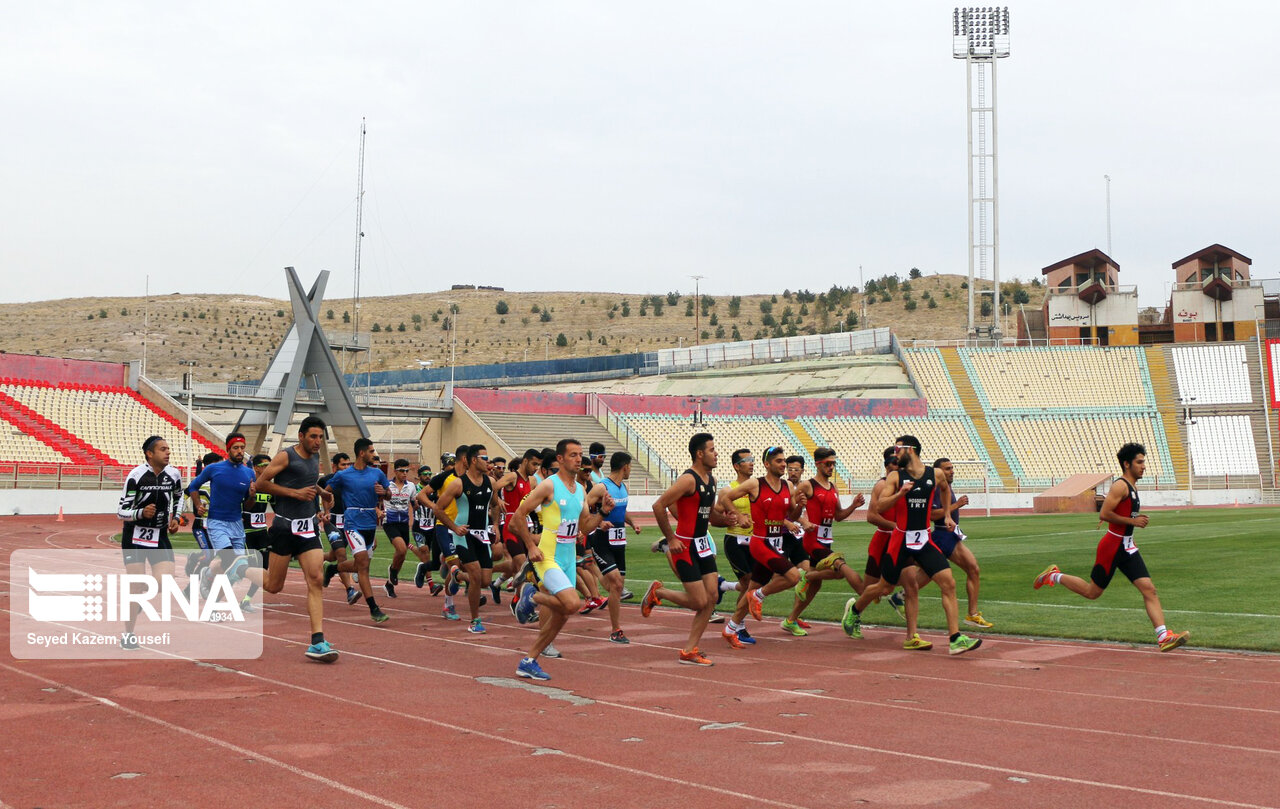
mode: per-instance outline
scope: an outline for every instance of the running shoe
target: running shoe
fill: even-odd
[[[745,646],[736,632],[726,627],[722,632],[722,636],[731,648],[736,649],[743,649]]]
[[[477,618],[476,619],[472,619],[467,629],[468,632],[472,634],[485,634],[488,632],[483,625],[481,619]]]
[[[650,549],[652,553],[665,553],[668,545],[666,538],[655,541],[655,542],[651,544]]]
[[[902,590],[898,590],[889,596],[888,603],[900,616],[904,620],[906,619],[905,610],[905,602]]]
[[[336,661],[340,655],[327,640],[319,643],[310,645],[305,651],[305,655],[311,659],[320,662],[330,663]]]
[[[578,613],[580,615],[586,615],[592,612],[596,609],[596,599],[592,598],[586,598],[581,608]]]
[[[516,575],[505,579],[503,587],[507,592],[514,592],[517,579]]]
[[[634,599],[634,593],[628,589],[624,588],[621,593],[621,600],[625,601]]]
[[[980,611],[975,613],[967,615],[964,620],[967,625],[985,629],[993,627],[993,624],[985,619]]]
[[[553,644],[548,644],[542,654],[548,658],[557,659],[562,658],[562,654]]]
[[[131,651],[140,650],[140,645],[135,634],[131,633],[122,633],[121,638],[121,649]]]
[[[794,590],[798,598],[802,600],[807,596],[809,585],[807,576],[804,570],[799,570],[800,576],[799,582],[795,585]]]
[[[657,590],[661,588],[662,582],[656,580],[651,583],[642,600],[641,607],[641,611],[642,617],[649,617],[654,607],[660,603],[660,599],[656,595]]]
[[[460,570],[456,565],[450,567],[445,580],[446,593],[451,596],[457,595],[460,587],[459,577]]]
[[[1158,643],[1160,652],[1167,652],[1177,648],[1186,644],[1190,632],[1174,633],[1168,631]]]
[[[516,672],[518,676],[523,678],[542,681],[550,680],[551,676],[544,671],[539,665],[535,659],[527,657],[520,660],[517,667]]]
[[[723,576],[719,576],[717,586],[717,595],[716,604],[719,605],[723,599],[724,593],[723,585],[725,584],[726,580]]]
[[[784,619],[781,624],[782,630],[789,633],[794,636],[799,637],[807,636],[808,632],[803,628],[799,626],[798,622],[793,622],[787,619]]]
[[[532,562],[526,561],[515,578],[519,581],[537,584],[538,580],[538,576],[535,568]]]
[[[384,623],[389,620],[389,616],[380,610],[377,611],[371,614],[372,620],[376,623]]]
[[[749,614],[757,621],[762,620],[763,616],[763,597],[759,588],[748,591],[747,597]]]
[[[950,642],[949,651],[950,655],[958,655],[978,648],[982,643],[981,639],[970,638],[966,635],[960,634],[955,640]]]
[[[249,567],[249,563],[246,557],[238,557],[227,573],[229,581],[233,586],[243,579]]]
[[[683,664],[707,667],[712,666],[714,662],[702,655],[699,649],[696,646],[691,652],[681,651],[679,657],[679,663]]]
[[[460,618],[456,611],[453,607],[445,607],[442,611],[442,617],[447,620],[454,621],[460,620]]]
[[[811,628],[811,624],[802,618],[796,618],[796,624],[802,629],[806,629],[806,630]]]
[[[395,590],[395,583],[389,579],[383,583],[383,588],[388,598],[397,598]]]
[[[251,597],[246,595],[241,599],[241,610],[246,613],[250,613],[258,611],[254,605]]]
[[[1052,564],[1034,579],[1033,586],[1034,589],[1039,589],[1044,586],[1054,586],[1052,579],[1052,575],[1061,571],[1056,564]]]
[[[500,582],[491,582],[489,587],[493,602],[495,605],[499,605],[501,600],[501,587]]]
[[[429,579],[428,581],[429,587],[429,592],[431,596],[438,596],[443,592],[444,588],[441,584]]]
[[[745,627],[737,632],[737,637],[740,642],[747,645],[753,645],[757,642],[755,638],[749,634],[748,630]]]
[[[420,589],[424,587],[429,577],[429,572],[427,563],[419,562],[415,568],[414,582],[415,586]]]
[[[518,622],[522,624],[528,623],[536,618],[537,605],[533,598],[537,588],[532,584],[526,582],[522,587],[520,595],[512,601],[512,611]]]
[[[211,590],[214,575],[210,567],[205,567],[200,571],[199,578],[199,586],[200,596],[202,600],[207,598]]]
[[[842,628],[847,636],[854,639],[861,639],[863,635],[862,636],[860,615],[856,612],[855,607],[857,601],[857,597],[852,597],[846,601],[841,623]]]
[[[184,568],[186,575],[190,577],[194,572],[203,557],[203,551],[196,551],[188,554],[186,560]]]
[[[324,587],[328,587],[333,578],[337,575],[338,571],[337,565],[332,563],[327,563],[324,567],[323,577],[322,582]]]
[[[933,645],[931,642],[923,640],[919,634],[914,634],[903,643],[903,649],[911,651],[923,651],[931,649]]]
[[[726,618],[725,614],[717,612],[713,610],[713,612],[708,622],[710,623],[721,624],[725,623]]]
[[[482,594],[479,600],[479,606],[483,606],[487,604],[488,600],[487,596]]]
[[[629,644],[630,641],[621,629],[611,633],[609,639],[610,642],[618,644]]]
[[[387,581],[393,586],[399,584],[398,571],[389,566],[387,576]]]
[[[348,605],[353,605],[360,600],[362,594],[354,587],[349,587],[347,590],[347,601]]]

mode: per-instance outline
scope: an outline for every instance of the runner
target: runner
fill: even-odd
[[[806,463],[804,457],[799,455],[791,455],[786,458],[786,477],[793,487],[797,486],[801,483],[804,473]]]
[[[949,484],[919,458],[921,444],[915,436],[903,435],[894,443],[899,469],[886,475],[886,489],[895,492],[896,498],[880,498],[881,513],[892,511],[897,517],[895,530],[880,561],[882,580],[880,587],[897,584],[907,566],[915,562],[941,589],[952,655],[962,654],[979,647],[983,641],[959,633],[958,611],[954,578],[946,559],[930,538],[931,514],[935,500],[942,502],[944,525],[954,530],[955,524],[950,515],[951,505]],[[869,587],[860,598],[852,598],[847,602],[842,624],[850,634],[860,626],[860,613],[856,605],[873,590]]]
[[[606,448],[604,444],[598,441],[591,443],[588,450],[590,462],[590,478],[593,485],[603,483],[606,476],[603,470],[606,454]]]
[[[389,618],[379,607],[375,601],[369,575],[371,548],[376,535],[378,506],[390,493],[390,483],[381,469],[371,463],[376,452],[370,439],[363,437],[354,441],[353,452],[355,459],[354,464],[330,476],[326,490],[336,498],[342,496],[345,507],[342,536],[353,557],[335,565],[327,565],[324,574],[325,580],[329,580],[338,572],[343,571],[356,574],[360,591],[365,599],[374,623],[385,623]]]
[[[610,474],[605,477],[601,485],[614,506],[605,516],[600,528],[591,534],[589,541],[591,551],[609,594],[607,605],[612,630],[609,640],[614,643],[630,644],[622,629],[620,619],[621,614],[620,605],[625,585],[627,530],[628,526],[638,534],[641,530],[628,515],[629,490],[625,482],[630,478],[632,457],[629,453],[618,451],[610,457]]]
[[[256,493],[256,474],[245,462],[246,439],[241,433],[231,433],[226,440],[227,458],[206,465],[185,489],[197,505],[199,493],[206,484],[209,490],[207,505],[197,507],[208,531],[209,546],[215,555],[201,576],[201,597],[208,595],[212,577],[226,572],[232,587],[249,572],[261,584],[262,571],[259,565],[250,565],[244,555],[246,551],[246,536],[243,525],[242,504]]]
[[[399,581],[399,573],[403,565],[407,552],[412,552],[421,564],[430,560],[429,550],[412,541],[410,527],[412,503],[417,491],[417,484],[408,480],[409,460],[401,458],[395,461],[393,467],[393,477],[388,486],[389,497],[385,499],[383,530],[395,550],[383,587],[388,598],[397,598],[395,588]]]
[[[417,469],[418,483],[413,500],[413,515],[412,538],[416,547],[428,549],[429,555],[428,561],[418,563],[415,570],[414,584],[419,589],[429,585],[429,591],[432,596],[438,595],[443,589],[442,585],[434,581],[430,575],[432,571],[441,570],[443,562],[438,545],[435,540],[435,517],[430,508],[419,503],[417,498],[425,492],[430,492],[430,483],[432,472],[429,466],[423,465]]]
[[[1146,611],[1154,627],[1160,652],[1168,652],[1186,644],[1189,632],[1174,633],[1165,626],[1163,610],[1154,585],[1133,537],[1135,528],[1146,528],[1150,517],[1140,514],[1140,499],[1135,485],[1145,474],[1145,447],[1137,443],[1127,443],[1116,453],[1123,475],[1113,483],[1101,507],[1100,518],[1108,523],[1108,530],[1098,543],[1094,564],[1089,581],[1062,573],[1056,565],[1051,565],[1034,579],[1034,589],[1060,584],[1087,599],[1096,600],[1105,590],[1117,570],[1123,573],[1142,595]]]
[[[333,563],[334,567],[326,566],[326,574],[323,580],[323,586],[327,588],[332,578],[331,570],[337,570],[341,563],[347,559],[347,547],[343,529],[345,506],[341,497],[335,497],[324,525],[324,534],[331,547],[324,557],[324,562]],[[344,570],[337,573],[342,584],[345,588],[348,605],[354,605],[361,597],[361,592],[354,584],[351,573]],[[351,466],[350,455],[340,451],[331,457],[331,466],[335,473]],[[332,474],[320,478],[317,485],[322,489],[327,488]]]
[[[269,555],[268,522],[266,511],[274,499],[266,493],[256,492],[242,503],[242,521],[245,531],[246,546],[249,550],[250,562],[265,572],[267,568]],[[253,456],[251,461],[255,476],[255,490],[257,476],[268,466],[271,459],[269,455],[259,454]],[[261,581],[251,581],[250,586],[241,603],[242,610],[252,606],[252,598],[261,586]]]
[[[641,610],[643,617],[649,617],[653,608],[664,599],[695,613],[686,643],[679,656],[679,663],[703,666],[714,664],[700,652],[699,644],[717,601],[719,579],[714,548],[707,530],[710,525],[729,525],[733,519],[717,509],[714,470],[718,461],[713,435],[703,432],[692,436],[689,442],[691,464],[654,503],[653,510],[658,527],[666,539],[668,559],[684,590],[664,589],[661,581],[654,581],[642,599]],[[675,508],[677,527],[672,530],[669,509]]]
[[[752,530],[750,497],[744,494],[732,501],[731,505],[737,516],[737,524],[729,526],[724,537],[724,554],[737,581],[731,588],[740,595],[750,589],[752,562],[749,547]],[[740,486],[752,478],[754,467],[754,459],[749,450],[744,448],[736,450],[731,455],[732,466],[737,476],[735,486]],[[726,622],[722,635],[731,648],[737,649],[756,642],[742,622]],[[720,584],[721,597],[726,590],[727,581]]]
[[[167,440],[152,434],[142,445],[145,462],[133,469],[125,479],[117,516],[123,520],[121,546],[125,570],[128,575],[145,575],[148,561],[158,588],[164,576],[171,576],[175,567],[170,535],[179,529],[179,517],[183,496],[181,476],[177,469],[169,465],[170,451]],[[133,602],[121,639],[121,649],[136,650],[140,647],[134,628],[141,606]]]
[[[856,494],[847,507],[842,507],[833,479],[836,465],[836,451],[827,447],[817,447],[814,451],[816,476],[797,485],[797,494],[805,499],[806,530],[802,546],[808,557],[805,576],[797,586],[796,600],[790,615],[782,623],[783,630],[798,636],[807,635],[807,628],[800,626],[800,616],[816,596],[824,580],[843,578],[858,596],[865,587],[862,578],[845,560],[843,554],[833,551],[833,523],[847,519],[866,502],[862,494]]]
[[[209,499],[209,486],[206,480],[195,492],[184,492],[185,496],[180,515],[180,524],[185,525],[185,517],[181,515],[189,507],[193,516],[191,530],[198,549],[188,554],[184,569],[189,578],[188,587],[193,594],[200,587],[202,596],[208,594],[208,587],[212,580],[209,565],[216,557],[205,521]],[[223,460],[217,452],[210,452],[197,460],[194,471],[198,477],[205,467]]]
[[[887,600],[907,622],[907,637],[902,647],[909,651],[926,651],[932,648],[932,643],[921,638],[918,633],[918,586],[915,575],[902,579],[903,589],[901,593],[892,591],[894,586],[882,582],[880,560],[896,526],[894,521],[881,512],[890,507],[885,498],[891,497],[886,484],[886,477],[881,477],[873,487],[866,519],[876,529],[869,544],[864,583],[863,597],[874,587],[873,593],[893,592]],[[897,470],[897,457],[894,447],[883,450],[883,461],[886,474]],[[862,639],[861,626],[846,625],[845,629],[853,638]],[[856,605],[865,608],[861,597]],[[901,494],[893,494],[894,499],[900,499]]]
[[[432,511],[434,523],[434,538],[440,559],[440,570],[447,575],[448,571],[458,563],[453,533],[441,520],[436,508],[440,493],[465,470],[465,457],[468,445],[460,445],[456,453],[444,452],[441,456],[442,471],[431,478],[428,485],[416,496],[416,502]],[[454,592],[450,592],[449,582],[446,577],[442,615],[443,619],[456,621],[460,619],[455,609]],[[452,520],[457,515],[457,504],[455,500],[444,511]]]
[[[965,572],[968,611],[964,620],[966,624],[979,628],[991,628],[993,624],[985,619],[978,607],[980,583],[980,569],[976,558],[965,541],[967,537],[959,528],[959,510],[969,503],[968,495],[957,497],[952,485],[951,497],[952,503],[951,517],[958,524],[954,531],[947,529],[941,518],[941,509],[933,509],[934,524],[933,539],[948,560],[954,563]],[[934,460],[935,474],[942,473],[950,486],[954,480],[955,466],[947,457]]]
[[[532,478],[539,467],[541,455],[538,450],[530,448],[526,450],[518,464],[495,482],[495,489],[501,492],[504,505],[504,514],[502,526],[502,536],[507,552],[505,575],[516,585],[521,584],[515,579],[528,561],[524,543],[509,525],[519,505],[532,490],[534,485]],[[528,528],[534,532],[533,515],[530,514]]]
[[[766,475],[762,477],[753,477],[736,486],[722,490],[718,496],[719,506],[726,511],[732,508],[732,501],[745,496],[750,499],[752,532],[748,547],[752,562],[748,586],[740,593],[733,616],[726,625],[726,636],[731,629],[735,634],[742,625],[748,612],[757,620],[762,620],[764,597],[801,583],[803,573],[784,552],[784,540],[787,534],[795,529],[801,506],[793,501],[793,486],[785,477],[787,462],[782,447],[768,447],[763,454]]]
[[[511,609],[520,623],[529,623],[540,605],[543,609],[541,626],[526,656],[519,661],[516,671],[519,677],[537,680],[551,680],[536,660],[557,636],[570,616],[582,606],[574,582],[576,574],[575,549],[580,527],[590,529],[598,518],[589,514],[586,502],[586,493],[575,479],[582,462],[582,446],[574,439],[562,439],[555,449],[558,472],[535,486],[519,505],[508,525],[525,543],[527,555],[540,579],[540,587],[527,583],[520,583],[520,597],[512,602]],[[538,507],[542,509],[542,533],[537,538],[529,531],[527,519]]]
[[[454,547],[459,563],[450,568],[446,582],[446,591],[453,596],[461,584],[465,582],[471,619],[467,632],[483,635],[486,631],[479,614],[480,601],[484,588],[489,586],[493,567],[490,551],[489,511],[493,488],[489,475],[487,448],[480,443],[464,447],[466,470],[446,485],[434,507],[437,519],[456,535]],[[448,509],[456,504],[456,511],[453,517],[448,516]]]
[[[307,585],[307,608],[310,620],[311,642],[305,653],[308,658],[323,662],[334,662],[340,653],[325,639],[323,631],[323,612],[322,567],[324,554],[318,535],[318,516],[323,520],[326,512],[318,510],[316,499],[318,494],[327,508],[332,502],[332,494],[318,488],[319,458],[327,437],[327,426],[319,417],[312,415],[303,419],[298,434],[298,443],[278,453],[258,477],[258,490],[275,497],[275,517],[269,529],[271,544],[269,565],[263,586],[264,591],[275,594],[283,590],[291,560],[297,559]]]

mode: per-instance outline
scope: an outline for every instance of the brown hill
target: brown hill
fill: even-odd
[[[362,330],[372,333],[371,370],[411,369],[424,359],[441,368],[449,364],[451,341],[448,325],[451,306],[458,307],[457,356],[458,365],[656,350],[694,343],[697,339],[691,295],[453,290],[442,292],[364,299],[361,306]],[[173,295],[144,298],[84,298],[0,305],[0,350],[120,362],[142,357],[144,309],[149,309],[148,374],[155,378],[178,377],[186,360],[197,361],[197,382],[259,377],[291,321],[287,302],[246,295]],[[962,276],[928,276],[910,281],[910,290],[867,295],[838,291],[741,296],[735,308],[731,297],[703,295],[706,316],[699,318],[704,343],[844,329],[889,326],[903,339],[960,339],[965,332],[967,297]],[[322,322],[331,335],[350,333],[351,299],[333,299],[323,304]],[[1044,289],[1026,286],[1030,306],[1040,306]],[[907,309],[904,294],[917,303],[913,312]]]

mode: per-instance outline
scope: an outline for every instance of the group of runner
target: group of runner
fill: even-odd
[[[320,455],[328,439],[324,421],[309,415],[300,426],[297,442],[274,455],[246,457],[246,439],[237,432],[228,437],[226,459],[211,455],[187,487],[168,461],[168,442],[155,435],[142,447],[147,461],[128,476],[120,507],[126,568],[141,573],[135,548],[171,548],[167,535],[176,530],[184,492],[191,500],[199,550],[188,558],[187,571],[203,588],[217,574],[251,581],[242,606],[251,610],[253,591],[281,592],[291,562],[297,560],[306,584],[311,636],[306,657],[332,663],[339,655],[323,633],[323,591],[336,576],[345,585],[348,605],[364,599],[374,623],[390,620],[375,598],[369,569],[380,526],[394,550],[381,593],[393,600],[409,553],[417,559],[413,583],[443,598],[442,618],[460,621],[455,596],[464,593],[470,634],[486,633],[480,609],[509,591],[507,606],[520,624],[538,622],[538,632],[516,669],[519,677],[548,680],[539,658],[560,656],[553,642],[571,615],[606,608],[611,625],[610,642],[627,645],[620,606],[626,598],[626,550],[629,534],[642,531],[628,512],[631,456],[620,451],[607,458],[603,444],[583,445],[567,437],[554,448],[529,449],[518,459],[492,458],[483,444],[464,445],[442,456],[439,473],[421,465],[410,482],[408,460],[396,460],[387,479],[372,441],[364,437],[331,459],[333,474],[320,478]],[[993,625],[978,610],[979,566],[957,523],[968,498],[952,492],[954,467],[946,457],[925,464],[919,439],[903,434],[882,452],[885,473],[870,492],[843,503],[835,486],[836,452],[827,446],[814,449],[815,474],[803,479],[804,459],[768,446],[758,462],[749,449],[736,449],[729,457],[736,481],[720,489],[714,476],[719,456],[711,433],[698,433],[689,440],[690,465],[652,505],[660,539],[653,548],[666,554],[679,588],[653,581],[639,603],[644,619],[663,600],[694,613],[679,663],[712,666],[699,646],[719,602],[733,592],[734,609],[720,634],[737,651],[755,643],[745,619],[762,620],[765,599],[789,592],[792,606],[781,627],[796,636],[808,634],[804,613],[826,582],[844,581],[852,591],[840,623],[850,638],[861,638],[861,614],[884,598],[906,619],[906,651],[931,649],[918,633],[919,590],[933,581],[941,594],[951,655],[977,650],[983,640],[962,634],[952,560],[966,573],[968,602],[965,624],[985,630]],[[1126,574],[1143,595],[1162,652],[1184,644],[1187,636],[1166,629],[1160,604],[1133,539],[1133,529],[1147,526],[1135,487],[1145,468],[1145,449],[1129,443],[1118,454],[1122,472],[1102,506],[1101,518],[1109,523],[1089,582],[1050,567],[1034,579],[1035,589],[1059,584],[1087,598],[1098,598],[1117,569]],[[865,519],[875,527],[861,573],[833,546],[834,524],[850,518],[865,505]],[[152,565],[154,575],[172,572],[172,551],[166,559]],[[725,580],[717,563],[722,551],[735,580]],[[721,549],[711,537],[711,527],[726,528]]]

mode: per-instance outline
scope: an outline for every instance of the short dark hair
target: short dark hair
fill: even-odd
[[[887,448],[883,452],[883,456],[884,464],[886,467],[892,464],[896,465],[896,454],[895,447],[892,446]]]
[[[405,469],[409,468],[410,464],[408,459],[401,458],[394,461],[393,465],[396,470],[403,468]]]
[[[496,464],[500,463],[504,464],[508,461],[505,457],[499,456],[491,459],[491,463]]]
[[[602,455],[607,451],[605,446],[602,442],[596,441],[590,444],[588,450],[590,455]]]
[[[921,452],[922,448],[921,442],[915,436],[909,435],[902,435],[896,439],[896,444],[914,448],[918,454]]]
[[[228,447],[237,440],[247,443],[247,440],[243,434],[239,432],[233,432],[227,436],[225,444]]]
[[[610,463],[610,467],[612,471],[617,471],[621,469],[632,462],[632,456],[628,453],[624,451],[617,451],[611,456]]]
[[[803,469],[806,464],[803,456],[797,455],[791,455],[786,458],[786,463],[789,465],[793,463],[798,463]]]
[[[1117,458],[1120,463],[1122,470],[1129,464],[1133,462],[1139,454],[1146,456],[1145,448],[1141,443],[1131,442],[1122,446],[1117,454]]]
[[[568,447],[572,445],[576,445],[581,446],[581,443],[575,439],[570,438],[566,438],[560,440],[557,444],[555,450],[555,457],[563,457]]]
[[[302,420],[299,429],[299,435],[304,435],[308,433],[310,429],[316,428],[320,428],[327,439],[327,426],[321,418],[315,415],[309,415]]]
[[[544,448],[540,453],[540,465],[544,468],[549,468],[555,463],[556,457],[556,450],[552,448]]]
[[[261,464],[269,464],[271,460],[271,456],[266,454],[257,454],[252,457],[251,462],[255,467]]]
[[[696,459],[698,452],[704,450],[707,444],[714,440],[712,434],[705,432],[695,433],[690,439],[688,446],[691,458]]]
[[[540,450],[534,448],[526,449],[522,457],[522,460],[529,460],[534,459],[541,460],[542,454]]]
[[[951,463],[950,459],[944,457],[940,457],[934,461],[932,465],[935,469],[940,467],[944,464]]]
[[[731,464],[736,465],[741,462],[743,458],[750,455],[750,450],[743,448],[734,451],[731,455]]]
[[[350,456],[346,453],[340,452],[333,455],[331,459],[331,466],[337,466],[341,461],[350,460]]]
[[[455,460],[460,459],[469,460],[470,445],[464,444],[458,446],[454,454]]]
[[[773,458],[786,452],[781,446],[771,446],[766,448],[761,458],[767,463]]]
[[[374,442],[369,437],[361,437],[354,442],[353,448],[353,452],[358,455],[367,448],[372,447]]]
[[[828,458],[836,456],[836,451],[829,447],[816,447],[813,453],[813,457],[816,463],[819,463]]]
[[[157,442],[166,440],[162,436],[156,435],[151,435],[143,442],[142,447],[144,453],[149,453]]]
[[[202,459],[203,464],[206,466],[223,461],[223,456],[216,452],[209,452],[204,455]]]
[[[482,444],[473,444],[466,447],[466,457],[468,464],[478,456],[484,453],[488,448]]]

